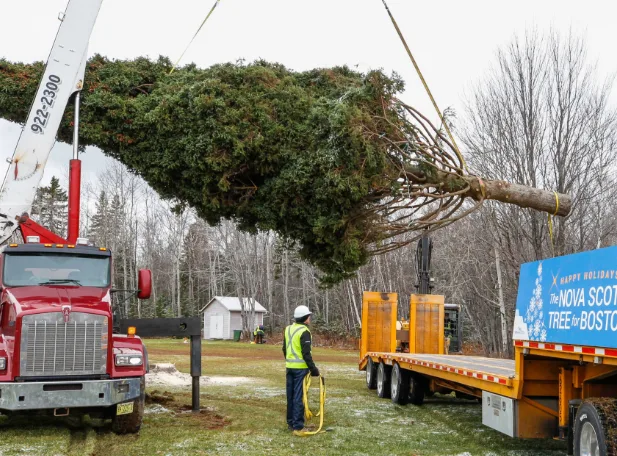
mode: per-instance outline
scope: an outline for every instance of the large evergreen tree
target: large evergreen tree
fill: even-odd
[[[92,217],[89,236],[91,241],[92,241],[97,245],[106,247],[110,245],[112,228],[109,212],[110,210],[106,192],[105,191],[101,191],[95,205],[95,213]]]
[[[66,237],[68,209],[68,199],[67,192],[60,186],[59,179],[53,176],[49,186],[39,187],[37,190],[30,214],[34,220],[54,233],[62,237]]]
[[[419,113],[396,98],[404,83],[396,76],[388,77],[377,70],[364,75],[344,67],[294,73],[281,65],[260,61],[250,65],[224,64],[201,70],[191,65],[169,74],[172,65],[168,59],[115,61],[96,55],[87,64],[80,135],[82,145],[95,145],[142,176],[160,195],[194,207],[200,217],[215,225],[223,218],[234,219],[243,231],[270,230],[299,243],[299,253],[337,281],[350,275],[373,254],[387,251],[411,242],[397,238],[403,233],[445,226],[477,207],[486,198],[565,215],[569,212],[571,200],[565,195],[558,195],[559,205],[555,193],[469,175],[460,153],[442,132]],[[15,64],[0,59],[0,117],[23,123],[42,74],[43,64]],[[57,135],[61,141],[72,142],[72,109],[70,105]]]

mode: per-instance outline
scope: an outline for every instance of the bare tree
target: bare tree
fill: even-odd
[[[566,193],[574,196],[570,215],[556,221],[554,240],[556,255],[577,250],[573,231],[589,211],[588,205],[599,196],[600,190],[615,162],[613,151],[617,140],[617,113],[608,104],[611,84],[607,82],[598,85],[594,67],[588,63],[583,40],[572,35],[562,37],[554,31],[543,37],[536,32],[529,32],[522,38],[517,38],[506,48],[498,52],[496,66],[488,76],[476,86],[467,109],[468,122],[464,130],[464,137],[473,167],[486,176],[555,191],[555,205],[559,204],[557,194]],[[525,240],[531,247],[531,259],[542,259],[552,251],[546,215],[530,210],[522,210],[505,205],[496,209],[498,226]]]
[[[554,191],[556,206],[560,192],[573,195],[572,210],[569,215],[558,220],[534,211],[487,203],[482,212],[468,219],[478,218],[477,226],[490,228],[464,234],[470,242],[482,242],[486,250],[472,249],[467,257],[472,262],[466,266],[494,263],[496,272],[482,274],[480,268],[474,267],[473,282],[462,282],[458,289],[461,298],[468,303],[469,313],[481,336],[486,351],[503,351],[511,346],[509,330],[515,306],[518,271],[521,263],[569,253],[604,245],[614,239],[612,217],[614,205],[605,189],[613,183],[617,134],[617,113],[609,104],[611,81],[598,82],[595,67],[589,63],[583,40],[570,34],[564,37],[554,32],[542,35],[534,31],[513,40],[511,44],[498,52],[496,66],[474,89],[467,108],[467,121],[463,131],[472,167],[485,176]],[[465,233],[466,222],[449,228],[449,233]],[[495,326],[495,308],[498,313],[500,325]],[[490,249],[495,253],[492,259],[486,254]]]

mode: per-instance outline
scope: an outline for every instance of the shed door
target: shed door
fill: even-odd
[[[223,327],[224,321],[224,316],[210,316],[210,338],[217,339],[222,339],[224,336],[224,331]]]

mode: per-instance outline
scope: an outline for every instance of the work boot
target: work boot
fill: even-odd
[[[295,430],[293,431],[293,435],[298,436],[306,436],[306,432],[307,433],[313,432],[311,430],[306,427],[302,428],[304,429],[299,430]]]

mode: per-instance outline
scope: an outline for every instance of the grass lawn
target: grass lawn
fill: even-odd
[[[90,419],[78,424],[48,419],[0,419],[0,455],[90,455],[113,456],[209,454],[214,455],[260,454],[277,455],[462,455],[565,455],[565,443],[548,440],[515,440],[481,425],[481,406],[474,403],[445,398],[427,400],[422,407],[394,405],[390,400],[380,399],[365,387],[364,372],[357,371],[357,352],[314,348],[314,358],[327,380],[326,425],[331,431],[320,435],[302,438],[293,436],[287,431],[285,417],[284,365],[280,346],[203,341],[202,373],[207,376],[235,376],[250,377],[251,381],[237,386],[225,385],[202,386],[201,399],[202,413],[195,415],[185,410],[190,404],[190,389],[149,387],[148,391],[170,392],[173,399],[164,403],[150,403],[147,407],[142,429],[138,435],[118,436],[111,432],[109,424]],[[189,372],[189,345],[179,340],[146,340],[151,363],[172,362],[182,372]],[[315,387],[312,397],[315,410],[317,396]]]

